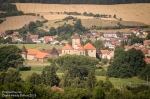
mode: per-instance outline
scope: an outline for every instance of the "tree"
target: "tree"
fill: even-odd
[[[141,50],[137,50],[133,48],[134,49],[132,49],[128,51],[121,51],[121,49],[115,49],[119,51],[120,52],[115,53],[114,57],[114,61],[112,63],[108,68],[108,76],[115,77],[128,78],[139,75],[143,68],[145,68],[146,62],[145,64],[143,52]]]
[[[92,87],[93,89],[96,82],[96,77],[94,71],[92,71],[88,74],[87,81],[87,86],[91,89]]]
[[[0,48],[0,71],[6,70],[10,67],[17,68],[20,66],[18,65],[23,65],[23,62],[24,60],[21,55],[22,53],[21,49],[20,49],[17,47],[13,45],[8,45],[10,46],[5,46]]]
[[[100,40],[96,40],[93,44],[96,48],[103,49],[106,47],[104,46],[102,41]]]
[[[100,87],[95,87],[94,90],[94,94],[93,95],[94,99],[105,99],[105,94],[104,90]]]
[[[51,36],[55,36],[56,34],[56,29],[53,27],[51,27],[49,32]]]
[[[60,81],[59,77],[56,75],[56,69],[53,65],[51,66],[47,66],[43,69],[41,77],[42,79],[42,83],[46,85],[53,86],[55,85],[58,86]]]
[[[21,76],[20,78],[21,74],[20,75],[19,70],[12,68],[10,68],[6,71],[8,72],[4,72],[0,74],[0,85],[4,85],[6,83],[12,83],[16,81],[18,82],[21,81]]]
[[[82,32],[82,24],[80,19],[78,19],[74,25],[74,28],[77,29],[81,30]]]
[[[84,79],[82,78],[87,77],[88,73],[88,71],[94,69],[94,67],[98,64],[99,60],[95,58],[85,56],[77,55],[65,55],[61,56],[56,59],[55,60],[55,65],[63,67],[64,70],[68,70],[68,71],[70,75],[73,79],[77,77],[81,78],[79,79]]]
[[[35,30],[37,27],[35,22],[30,22],[28,26],[29,33],[30,31],[33,35],[35,32]]]
[[[60,86],[63,87],[70,86],[71,84],[71,78],[69,73],[67,69],[64,73],[64,76],[63,74],[62,78],[60,82]]]
[[[150,81],[150,65],[148,65],[141,71],[140,76],[141,79]]]
[[[27,81],[35,85],[41,84],[41,76],[39,74],[33,73],[32,74],[32,75],[28,77]]]
[[[150,40],[150,33],[148,33],[148,35],[146,37],[147,40]]]
[[[7,29],[6,34],[9,35],[13,34],[13,30],[8,30]]]

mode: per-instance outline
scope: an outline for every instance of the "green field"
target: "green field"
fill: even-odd
[[[53,46],[49,44],[0,44],[0,47],[4,46],[13,45],[14,45],[21,49],[23,45],[27,48],[25,49],[52,49],[54,47],[57,49],[62,49],[60,48],[64,47],[59,45]]]
[[[137,78],[139,77],[135,77],[131,78],[123,78],[125,79],[119,78],[109,78],[109,79],[116,88],[122,86],[131,85],[135,85],[140,84],[146,82],[146,81],[139,79]],[[21,78],[24,80],[26,80],[27,77],[31,75],[31,74],[35,72],[35,73],[40,74],[42,73],[42,69],[46,66],[50,64],[49,63],[45,63],[35,62],[28,62],[28,65],[29,63],[31,67],[31,71],[20,71],[21,75]],[[105,81],[106,77],[104,76],[96,76],[97,78],[97,80],[101,80]],[[64,73],[59,72],[55,73],[57,74],[60,79]],[[109,66],[107,66],[102,67],[106,70],[107,70],[107,67]]]
[[[120,78],[109,78],[109,79],[113,85],[117,88],[117,87],[129,85],[133,86],[139,84],[147,82],[146,81],[139,79],[137,78],[139,77],[134,77],[132,78],[122,78],[124,79]],[[97,78],[97,80],[101,80],[105,81],[106,77],[104,76],[96,76]]]

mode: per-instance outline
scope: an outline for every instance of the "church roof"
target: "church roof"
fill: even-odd
[[[61,49],[66,50],[72,50],[73,49],[72,46],[71,46],[68,44],[67,44]]]
[[[72,39],[79,39],[81,38],[77,35],[79,34],[76,34],[72,36]]]
[[[84,47],[85,49],[90,50],[96,50],[96,48],[92,45],[89,43],[87,43]]]
[[[77,49],[80,50],[87,50],[82,46],[81,46]]]
[[[23,44],[22,48],[22,52],[28,52]]]
[[[59,55],[59,54],[55,47],[54,46],[50,53],[50,55]]]

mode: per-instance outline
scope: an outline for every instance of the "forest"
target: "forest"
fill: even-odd
[[[17,2],[26,3],[42,3],[57,4],[110,4],[108,5],[117,4],[122,4],[137,3],[150,3],[150,0],[1,0],[0,3],[10,2],[13,3]]]

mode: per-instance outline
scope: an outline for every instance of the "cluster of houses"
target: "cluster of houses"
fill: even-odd
[[[24,42],[22,41],[28,42],[43,43],[53,45],[66,45],[61,49],[57,49],[55,48],[47,50],[43,48],[44,49],[39,50],[35,49],[26,49],[24,45],[22,48],[22,52],[23,52],[22,56],[26,59],[28,60],[45,62],[50,57],[55,57],[53,58],[66,54],[74,54],[88,56],[97,58],[102,59],[106,58],[110,60],[111,59],[114,57],[114,50],[116,46],[120,46],[121,41],[127,41],[127,36],[129,36],[133,34],[142,38],[145,38],[147,35],[147,33],[142,30],[144,29],[138,28],[134,28],[127,32],[121,33],[116,32],[108,30],[109,31],[102,33],[97,32],[99,31],[92,31],[83,35],[78,35],[76,34],[71,37],[72,39],[72,45],[69,45],[68,42],[69,41],[63,40],[59,42],[59,41],[55,39],[59,36],[48,36],[40,37],[39,39],[39,35],[26,35],[26,39],[24,40],[18,36],[16,36],[20,34],[17,32],[15,32],[11,35],[6,35],[5,33],[1,33],[0,36],[4,38],[5,40],[7,37],[11,37],[13,42]],[[150,57],[150,52],[148,48],[146,47],[150,45],[150,40],[146,40],[143,42],[143,46],[142,44],[135,44],[131,46],[124,46],[125,50],[130,50],[128,49],[134,48],[143,52],[146,58],[145,57],[145,61],[149,64],[150,63],[150,59],[147,57]],[[93,42],[97,41],[95,40],[100,40],[103,42],[104,46],[112,50],[103,50],[96,48],[91,44],[89,43],[83,46],[80,42],[82,41],[84,42],[89,39]]]
[[[83,46],[80,42],[80,38],[78,34],[76,34],[71,37],[72,39],[72,46],[68,44],[67,44],[61,49],[56,49],[54,46],[52,50],[48,50],[44,49],[40,50],[34,49],[29,49],[27,50],[23,44],[22,50],[22,54],[23,58],[29,60],[34,61],[38,61],[43,62],[47,61],[49,57],[56,58],[56,57],[61,56],[67,54],[73,54],[87,56],[97,58],[99,59],[103,58],[107,58],[109,59],[113,58],[114,54],[114,52],[113,51],[105,50],[101,50],[97,48],[95,48],[92,44],[88,43],[87,44]]]
[[[148,33],[144,32],[141,28],[135,28],[123,33],[120,33],[122,34],[112,31],[109,30],[103,33],[104,34],[97,32],[99,31],[92,31],[89,33],[85,33],[84,35],[80,35],[80,39],[84,42],[88,39],[92,41],[93,42],[95,42],[97,40],[102,40],[103,43],[105,47],[107,47],[111,49],[115,49],[116,46],[120,46],[120,42],[122,41],[126,41],[127,40],[127,36],[134,34],[142,38],[145,38],[147,34]],[[12,39],[12,42],[29,42],[42,43],[54,45],[64,45],[68,43],[69,42],[65,40],[59,41],[55,39],[59,36],[55,35],[57,36],[49,36],[39,37],[39,35],[33,35],[29,34],[24,38],[19,38],[19,33],[17,32],[15,32],[11,35],[7,35],[4,33],[0,33],[0,36],[4,38],[5,39],[9,37],[13,38]]]

